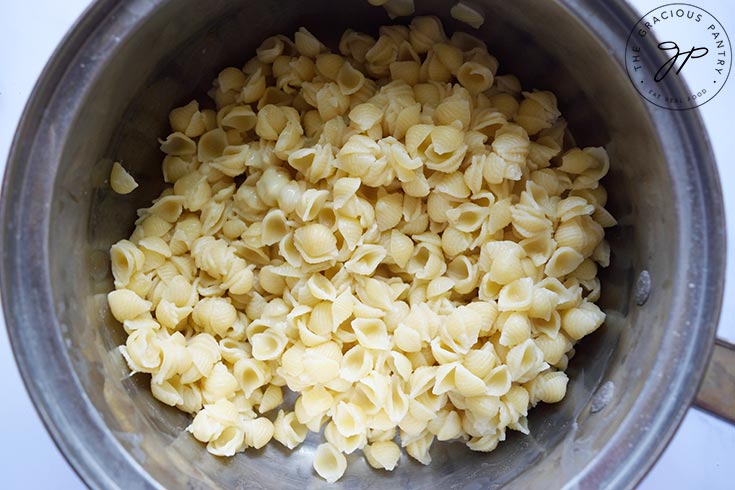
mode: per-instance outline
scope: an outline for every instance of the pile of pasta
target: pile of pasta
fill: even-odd
[[[316,472],[331,483],[344,475],[347,455],[359,449],[372,467],[394,470],[402,451],[428,465],[433,441],[461,440],[473,451],[492,451],[510,429],[527,433],[527,411],[539,402],[556,403],[564,397],[568,379],[564,372],[576,341],[600,327],[606,316],[595,303],[601,292],[596,267],[608,265],[610,253],[603,229],[616,223],[604,208],[607,194],[599,182],[610,165],[603,148],[574,148],[552,92],[522,92],[517,77],[497,74],[498,63],[481,41],[460,31],[448,38],[436,17],[417,17],[409,25],[381,26],[378,37],[347,30],[334,53],[303,27],[291,38],[279,35],[266,39],[243,69],[228,67],[219,74],[210,93],[216,109],[203,108],[196,100],[169,113],[173,132],[162,142],[164,180],[171,184],[149,208],[141,209],[132,236],[111,246],[115,290],[108,295],[111,311],[129,335],[121,351],[132,371],[151,374],[151,393],[162,402],[196,416],[188,429],[213,455],[230,456],[247,448],[260,448],[273,439],[291,450],[303,442],[309,431],[324,433],[313,460]]]

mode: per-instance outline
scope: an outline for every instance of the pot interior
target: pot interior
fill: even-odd
[[[202,102],[214,76],[225,66],[242,66],[264,38],[279,33],[290,35],[303,25],[334,50],[341,33],[348,28],[377,35],[377,27],[391,22],[382,9],[361,1],[315,0],[301,1],[170,0],[139,8],[146,13],[123,36],[107,35],[109,55],[99,71],[84,74],[85,96],[75,107],[54,184],[49,237],[50,277],[58,319],[74,371],[86,396],[137,470],[166,488],[316,488],[328,485],[313,475],[310,460],[318,438],[313,437],[291,454],[275,443],[259,451],[250,450],[231,459],[216,458],[184,431],[190,417],[156,401],[149,392],[149,375],[128,376],[128,368],[116,349],[126,338],[123,328],[109,315],[105,294],[112,289],[108,250],[113,243],[130,235],[138,208],[147,206],[164,188],[158,138],[167,136],[167,112],[195,97]],[[579,344],[568,371],[571,380],[566,400],[553,406],[538,405],[529,415],[530,437],[515,432],[491,454],[472,452],[460,444],[434,443],[432,465],[425,467],[404,456],[393,474],[371,470],[359,456],[352,455],[344,478],[329,488],[430,488],[491,488],[512,482],[513,488],[558,487],[580,473],[616,432],[641,390],[661,344],[664,329],[648,328],[668,319],[671,296],[666,286],[676,276],[677,246],[659,248],[677,229],[669,175],[655,127],[614,55],[593,34],[594,29],[562,5],[551,2],[480,0],[487,22],[477,31],[449,17],[450,2],[417,0],[417,15],[434,14],[441,18],[448,33],[461,29],[481,37],[500,62],[499,72],[518,75],[524,88],[553,90],[579,147],[605,145],[611,157],[611,171],[604,181],[609,194],[608,208],[621,223],[606,232],[612,247],[611,267],[600,271],[603,292],[600,304],[609,315],[605,326]],[[658,285],[655,302],[643,311],[631,302],[631,288],[643,263]],[[113,160],[124,162],[141,186],[127,197],[112,193],[107,181]],[[597,414],[590,411],[590,399],[603,381],[613,381],[615,390]],[[136,17],[135,8],[146,2],[124,2],[111,13]]]

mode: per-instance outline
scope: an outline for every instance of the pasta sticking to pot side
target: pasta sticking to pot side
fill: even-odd
[[[228,456],[275,441],[292,450],[311,432],[323,432],[324,442],[314,450],[314,471],[331,483],[344,475],[348,456],[360,451],[372,467],[391,471],[400,464],[401,450],[425,465],[431,462],[429,451],[434,441],[462,440],[473,451],[492,451],[511,429],[528,434],[526,417],[531,406],[563,400],[567,386],[566,368],[577,341],[599,328],[606,316],[595,303],[601,294],[597,270],[610,264],[610,250],[603,231],[617,222],[605,208],[607,193],[600,183],[610,164],[603,148],[572,148],[553,93],[522,90],[515,76],[498,74],[498,63],[480,40],[461,32],[448,37],[437,17],[417,17],[409,25],[381,26],[378,37],[347,30],[333,52],[303,27],[291,38],[279,35],[266,39],[243,68],[225,68],[209,91],[215,108],[193,101],[170,112],[171,134],[160,140],[167,190],[139,215],[132,236],[113,245],[110,251],[115,290],[108,294],[110,310],[129,336],[120,350],[132,371],[151,374],[151,392],[158,400],[195,416],[187,430],[215,456]],[[133,189],[135,182],[116,164],[111,183],[122,193]]]

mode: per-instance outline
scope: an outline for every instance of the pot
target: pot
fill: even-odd
[[[372,32],[389,21],[384,11],[359,0],[265,1],[208,0],[97,0],[84,14],[48,63],[26,107],[9,158],[2,199],[2,296],[10,338],[27,388],[49,432],[83,480],[92,488],[460,488],[631,488],[643,477],[673,434],[697,392],[712,349],[720,306],[724,272],[725,230],[721,190],[711,150],[697,111],[668,111],[649,104],[639,96],[626,75],[623,56],[626,39],[638,16],[622,1],[557,0],[548,2],[476,0],[488,17],[477,33],[501,62],[501,72],[517,74],[526,88],[552,89],[580,147],[605,145],[613,162],[606,182],[610,210],[620,223],[607,234],[612,250],[612,265],[601,272],[606,325],[580,344],[570,366],[568,395],[561,404],[536,407],[529,416],[530,436],[514,435],[489,454],[471,452],[459,444],[435,444],[432,464],[426,467],[404,460],[392,474],[378,474],[361,461],[352,462],[344,478],[332,487],[312,475],[311,462],[315,439],[289,455],[276,444],[226,460],[213,457],[185,431],[189,417],[154,400],[145,375],[132,376],[116,348],[126,337],[109,313],[105,294],[112,289],[108,250],[111,244],[131,234],[136,209],[147,205],[163,188],[157,136],[165,136],[168,110],[203,94],[221,67],[242,64],[265,37],[306,26],[326,43],[334,44],[346,28]],[[112,193],[107,181],[113,159],[125,162],[142,186],[126,197]],[[448,31],[470,29],[449,16],[451,1],[417,0],[417,15],[440,15]],[[670,90],[685,93],[678,77],[667,77]]]

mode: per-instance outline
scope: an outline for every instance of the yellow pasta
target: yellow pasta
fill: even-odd
[[[605,208],[607,194],[601,183],[611,164],[603,147],[574,148],[552,92],[523,92],[519,78],[498,74],[498,63],[481,40],[460,31],[448,37],[437,17],[416,17],[408,25],[382,26],[375,37],[348,30],[334,52],[303,27],[293,36],[276,35],[265,40],[242,68],[225,67],[212,84],[213,108],[195,100],[169,112],[170,134],[160,141],[164,181],[171,185],[147,208],[139,210],[132,236],[111,246],[110,257],[115,290],[108,294],[109,310],[128,336],[120,351],[132,371],[151,374],[150,389],[156,399],[194,416],[188,431],[214,455],[228,456],[276,441],[293,450],[312,432],[324,432],[313,461],[316,474],[333,483],[345,473],[347,455],[360,449],[371,467],[393,471],[402,451],[423,464],[429,464],[432,441],[462,440],[471,450],[492,451],[511,429],[528,434],[527,410],[540,402],[555,403],[564,398],[568,381],[565,372],[577,341],[602,326],[606,314],[595,304],[601,293],[598,268],[609,265],[612,253],[603,233],[617,221]],[[112,189],[125,194],[138,186],[117,162],[109,175]],[[481,12],[462,1],[452,8],[452,16],[477,27],[485,20]],[[393,16],[412,12],[413,0],[375,0]]]
[[[121,194],[128,194],[138,187],[138,183],[134,179],[122,166],[119,162],[114,162],[112,168],[110,176],[110,185],[114,192]]]
[[[485,18],[482,12],[476,8],[462,1],[461,1],[454,5],[450,11],[451,16],[456,19],[467,24],[476,29],[480,28],[484,22]]]
[[[119,289],[108,293],[108,301],[112,315],[121,323],[127,320],[132,320],[150,311],[152,307],[152,303],[141,298],[137,294],[130,290],[126,289]]]
[[[343,454],[336,449],[331,443],[324,443],[317,447],[314,458],[314,468],[317,473],[328,482],[332,483],[339,479],[344,473],[346,469],[346,460]]]

